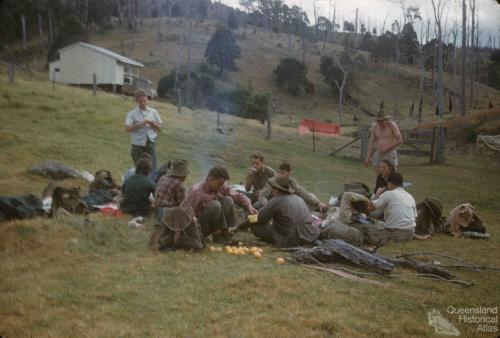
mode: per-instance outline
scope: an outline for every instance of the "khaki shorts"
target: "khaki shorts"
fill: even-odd
[[[376,167],[380,164],[382,160],[386,159],[391,160],[394,166],[398,168],[398,161],[397,150],[394,149],[389,152],[382,155],[380,154],[378,150],[375,150],[375,151],[372,158],[372,165]]]
[[[385,231],[389,239],[395,241],[408,241],[413,239],[414,231],[414,229],[409,230],[395,229],[390,229],[386,228]]]

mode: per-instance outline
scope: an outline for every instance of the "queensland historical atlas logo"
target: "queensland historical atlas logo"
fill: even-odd
[[[446,310],[447,314],[450,315],[455,316],[460,324],[473,325],[476,333],[482,332],[485,333],[498,333],[498,306],[488,307],[481,306],[475,307],[456,307],[449,305]],[[435,332],[439,334],[456,336],[460,335],[459,330],[446,318],[437,310],[434,309],[428,313],[428,317],[429,325],[435,327]]]

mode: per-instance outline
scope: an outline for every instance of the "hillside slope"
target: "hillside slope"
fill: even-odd
[[[301,41],[296,35],[292,39],[292,49],[288,50],[288,35],[278,34],[250,26],[241,28],[235,33],[242,52],[242,58],[236,62],[241,71],[229,75],[229,81],[258,91],[271,93],[274,99],[276,112],[299,119],[303,117],[314,117],[336,121],[338,109],[337,98],[327,96],[330,91],[319,72],[319,63],[321,55],[336,52],[344,48],[336,44],[327,44],[324,52],[321,43],[311,46],[307,55],[308,77],[316,86],[316,94],[296,98],[288,96],[276,87],[271,74],[281,58],[292,56],[302,60]],[[180,54],[181,63],[185,62],[188,48],[182,44],[183,36],[187,35],[187,19],[161,18],[158,19],[144,19],[143,24],[137,33],[129,33],[124,27],[118,27],[101,35],[92,35],[91,42],[139,60],[145,63],[144,75],[156,82],[175,67]],[[385,100],[386,108],[391,113],[394,108],[394,101],[398,100],[399,120],[403,120],[408,116],[412,102],[418,103],[419,84],[418,69],[404,65],[400,65],[400,77],[395,76],[394,65],[389,64],[384,70],[368,61],[368,72],[362,76],[359,95],[361,108],[375,113],[381,100]],[[206,46],[218,23],[206,20],[194,22],[192,37],[192,57],[194,63],[203,62]],[[487,107],[490,100],[495,104],[500,104],[500,91],[480,85],[476,85],[478,92],[478,107]],[[434,116],[431,73],[426,72],[424,117],[430,118]],[[349,123],[354,115],[366,123],[370,118],[349,102],[346,108],[347,117],[345,122]],[[454,86],[452,76],[446,76],[449,86]],[[369,53],[362,52],[366,60],[369,61]],[[412,121],[407,122],[414,125]]]

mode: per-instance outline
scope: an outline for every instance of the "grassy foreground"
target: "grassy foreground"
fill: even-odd
[[[0,224],[0,335],[7,337],[27,336],[152,337],[162,336],[301,337],[403,337],[434,336],[434,328],[428,325],[427,312],[437,309],[456,326],[464,337],[476,336],[495,337],[499,334],[477,332],[477,325],[460,323],[457,315],[446,314],[447,307],[499,306],[500,273],[479,274],[465,271],[456,271],[459,278],[474,282],[471,288],[415,278],[413,272],[399,269],[392,278],[371,277],[384,283],[383,287],[357,283],[328,274],[289,264],[278,266],[273,261],[279,254],[266,247],[263,260],[207,252],[197,253],[179,252],[164,254],[152,253],[146,248],[149,230],[129,229],[126,218],[119,220],[94,215],[88,224],[79,217],[18,221]],[[26,168],[45,159],[56,159],[76,168],[93,172],[99,169],[109,169],[117,179],[130,166],[129,139],[123,127],[126,112],[133,107],[133,100],[101,93],[95,98],[87,90],[58,86],[53,91],[48,83],[21,78],[9,87],[3,73],[0,78],[0,195],[31,193],[39,194],[47,183],[46,179],[26,174]],[[272,142],[264,140],[265,128],[256,122],[222,116],[225,136],[215,132],[216,116],[213,112],[184,110],[180,116],[171,105],[152,103],[160,112],[165,124],[158,141],[158,159],[184,158],[189,161],[192,172],[188,185],[202,179],[213,163],[222,162],[231,170],[234,184],[242,181],[248,165],[248,153],[258,148],[267,155],[266,162],[275,167],[285,158],[294,164],[294,174],[303,185],[325,200],[331,195],[339,192],[343,184],[355,180],[372,183],[372,173],[358,162],[325,156],[342,141],[320,138],[316,153],[312,153],[310,139],[299,137],[295,129],[283,122],[274,125]],[[414,184],[411,190],[418,202],[429,195],[441,199],[447,211],[456,204],[468,201],[476,207],[492,236],[488,242],[437,236],[432,241],[391,244],[381,249],[381,254],[390,256],[409,251],[433,251],[467,258],[478,263],[500,265],[498,211],[500,188],[497,165],[464,155],[451,157],[447,166],[430,166],[419,160],[402,160],[401,173]],[[67,180],[64,184],[85,186],[85,182]],[[254,241],[249,235],[241,235],[244,242]]]

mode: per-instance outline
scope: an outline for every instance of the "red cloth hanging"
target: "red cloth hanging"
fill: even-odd
[[[314,120],[311,120],[303,118],[299,126],[299,135],[304,135],[309,133],[313,131],[318,134],[321,134],[326,136],[335,137],[341,134],[341,129],[339,124],[333,123],[322,122]]]

